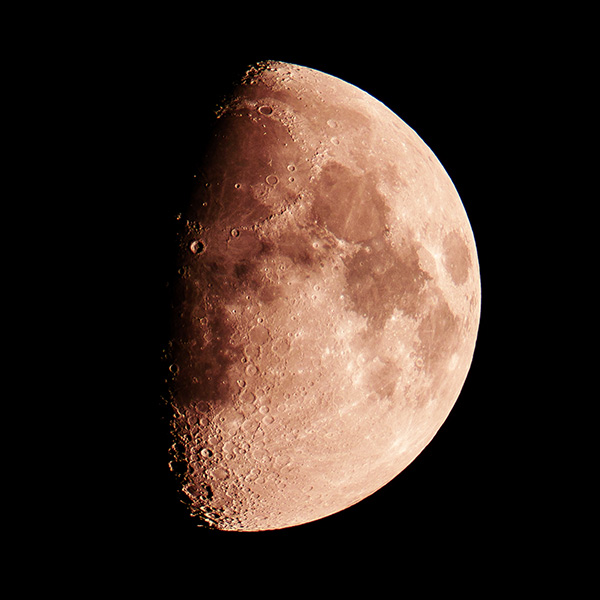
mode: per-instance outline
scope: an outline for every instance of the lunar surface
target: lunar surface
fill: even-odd
[[[217,114],[213,136],[196,175],[196,187],[186,212],[181,215],[180,254],[173,298],[173,336],[168,348],[174,440],[171,467],[178,475],[190,511],[202,525],[223,530],[254,531],[284,528],[320,519],[361,501],[397,476],[433,438],[457,400],[472,361],[480,315],[480,278],[475,242],[465,210],[451,180],[430,149],[406,123],[369,94],[337,78],[308,68],[277,61],[253,65]]]

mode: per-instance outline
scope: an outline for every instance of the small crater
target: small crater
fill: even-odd
[[[272,107],[267,105],[263,105],[258,108],[258,112],[263,115],[270,115],[274,112]]]
[[[264,460],[269,458],[269,455],[267,451],[263,448],[257,448],[252,452],[252,456],[257,460]]]
[[[257,404],[260,406],[268,406],[270,403],[271,402],[269,397],[262,397],[258,400]]]
[[[254,343],[260,346],[266,342],[269,338],[268,329],[262,325],[258,325],[252,329],[249,334],[250,340]]]
[[[201,400],[196,403],[195,407],[197,412],[204,414],[208,413],[209,409],[209,406],[207,402]]]
[[[240,234],[238,230],[234,228],[235,229],[232,229],[230,233],[231,237],[235,238],[239,237]]]
[[[272,174],[267,176],[266,179],[267,184],[271,185],[275,185],[277,184],[279,180],[277,176]]]
[[[252,376],[253,376],[257,374],[258,370],[256,366],[252,364],[250,364],[246,367],[245,371],[247,375]]]
[[[204,252],[206,247],[204,243],[200,240],[195,240],[191,242],[190,247],[190,251],[194,254],[200,254]]]
[[[272,348],[273,352],[279,355],[284,355],[288,353],[290,349],[290,343],[287,339],[283,338],[279,338],[273,343]]]
[[[219,480],[223,480],[227,478],[229,474],[227,470],[219,467],[219,468],[215,469],[212,474],[215,479]]]
[[[260,353],[260,345],[254,342],[253,342],[249,344],[244,348],[244,351],[246,355],[249,359],[255,359],[259,357]]]
[[[257,427],[256,423],[252,420],[248,419],[243,422],[243,423],[241,427],[242,431],[249,432],[253,430]]]

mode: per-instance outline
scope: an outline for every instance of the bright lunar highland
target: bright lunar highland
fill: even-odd
[[[201,159],[191,200],[182,216],[177,280],[173,287],[173,335],[168,349],[174,438],[172,467],[177,473],[190,511],[204,525],[222,530],[255,531],[285,528],[320,519],[358,503],[397,476],[433,438],[457,400],[472,361],[480,315],[480,277],[474,237],[464,207],[446,171],[418,135],[382,103],[353,85],[313,69],[280,62],[264,62],[252,67],[216,114],[215,129]]]

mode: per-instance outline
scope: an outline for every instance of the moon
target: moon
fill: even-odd
[[[464,207],[445,169],[418,135],[386,106],[359,88],[315,69],[269,60],[251,67],[216,115],[214,131],[200,163],[189,205],[182,215],[177,278],[173,287],[173,335],[168,347],[173,443],[171,469],[177,473],[185,501],[199,525],[228,531],[259,531],[292,527],[326,517],[361,501],[392,480],[420,454],[442,425],[459,396],[472,361],[479,322],[481,298],[479,268],[474,237]]]

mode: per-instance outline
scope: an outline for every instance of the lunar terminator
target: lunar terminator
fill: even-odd
[[[218,113],[213,136],[200,166],[196,189],[182,219],[178,279],[174,287],[173,336],[170,346],[174,444],[173,468],[177,470],[190,510],[204,525],[224,530],[253,531],[290,527],[323,518],[357,503],[396,477],[428,444],[451,411],[468,373],[474,350],[480,314],[480,279],[475,242],[465,210],[448,175],[429,148],[408,125],[371,95],[333,76],[301,66],[271,61],[253,66]]]

